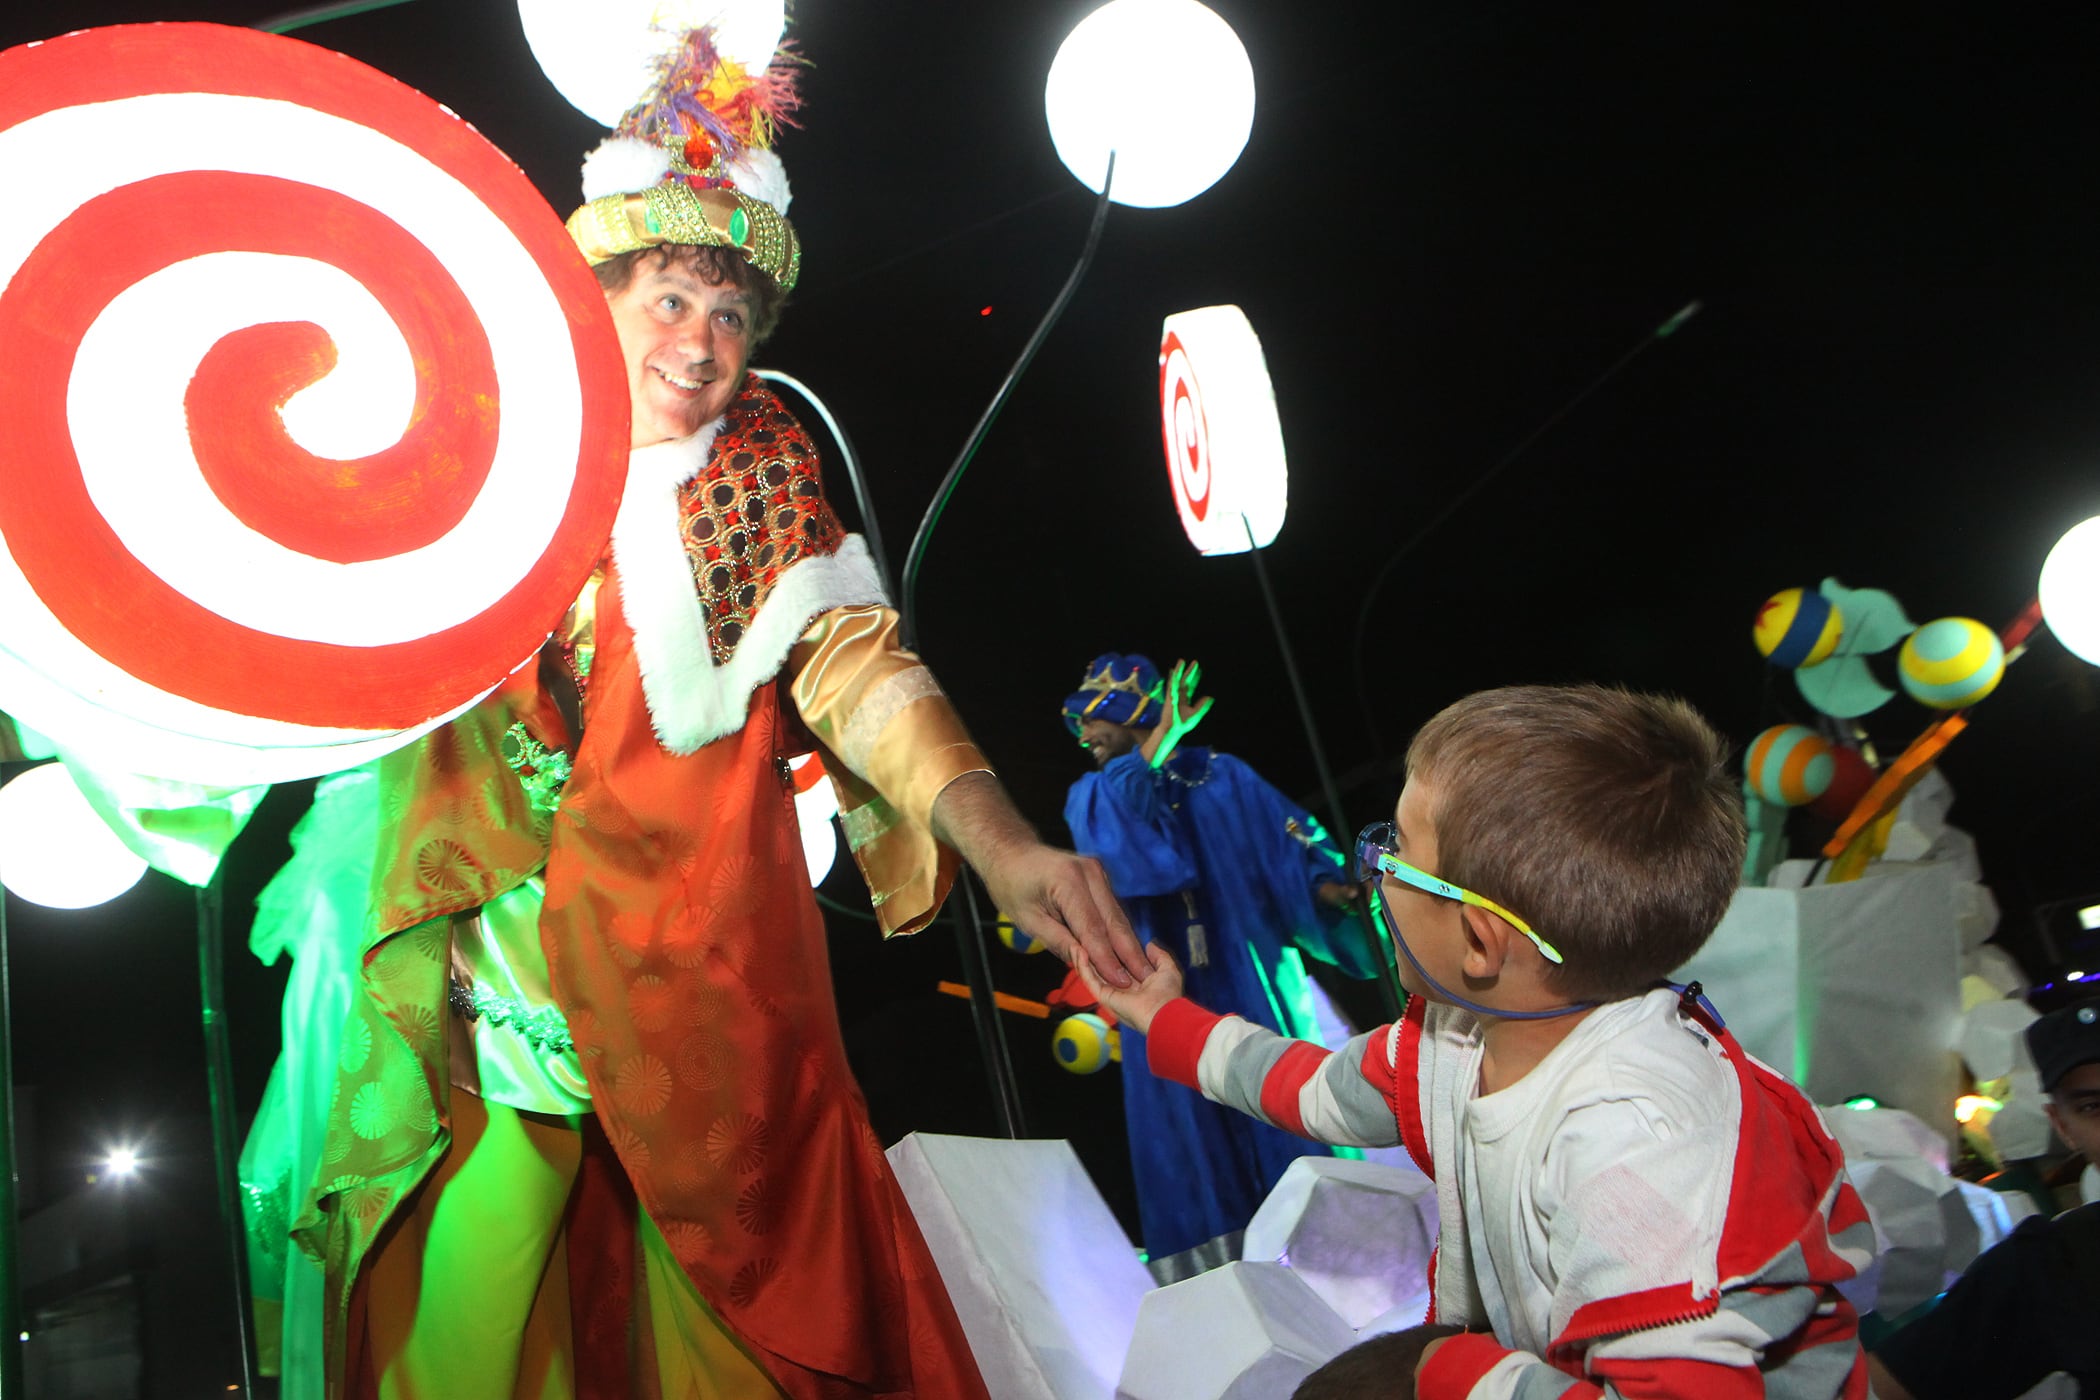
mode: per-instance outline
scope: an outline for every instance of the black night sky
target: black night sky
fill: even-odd
[[[1099,650],[1200,658],[1217,705],[1202,738],[1244,756],[1285,791],[1318,802],[1314,763],[1247,558],[1199,559],[1180,535],[1160,461],[1155,357],[1163,315],[1237,302],[1265,340],[1293,469],[1290,517],[1267,559],[1352,825],[1390,809],[1407,734],[1448,700],[1488,684],[1585,678],[1684,693],[1742,744],[1767,724],[1813,714],[1749,646],[1749,618],[1768,593],[1830,577],[1894,591],[1917,622],[1956,613],[2000,625],[2028,601],[2048,546],[2100,506],[2099,15],[2086,5],[1267,4],[1210,0],[1250,48],[1260,102],[1248,150],[1216,189],[1173,211],[1113,210],[1092,272],[965,480],[932,545],[920,590],[923,649],[1030,816],[1062,840],[1062,792],[1085,762],[1057,722],[1057,704]],[[1060,39],[1093,0],[801,0],[806,125],[782,138],[806,268],[780,333],[760,356],[822,392],[866,460],[894,569],[936,484],[1078,253],[1092,199],[1057,163],[1043,122],[1040,83]],[[49,1194],[96,1145],[205,1107],[189,890],[153,876],[106,911],[63,916],[8,902],[16,1078],[35,1087]],[[2092,669],[2043,636],[1943,763],[2006,916],[2000,939],[2042,972],[2037,912],[2100,889],[2100,693]],[[408,82],[470,119],[566,214],[594,127],[547,86],[500,0],[416,0],[299,32]],[[833,916],[833,957],[848,1040],[882,1134],[994,1131],[964,1005],[933,990],[960,971],[949,927],[885,948],[865,922]],[[275,791],[226,869],[238,1098],[251,1111],[277,1047],[278,970],[241,952],[252,897],[280,860],[310,784]],[[1043,1022],[1008,1017],[1032,1133],[1073,1137],[1120,1208],[1121,1118],[1113,1076],[1077,1080],[1052,1066]],[[269,4],[83,1],[0,18],[0,47],[87,25],[165,19],[262,22]],[[1356,631],[1366,590],[1398,551],[1680,306],[1704,308],[1560,419],[1394,565]],[[1900,748],[1930,716],[1902,697],[1868,720],[1884,750]],[[1053,969],[993,949],[1001,988],[1039,997]],[[845,862],[825,890],[842,903],[864,898]]]

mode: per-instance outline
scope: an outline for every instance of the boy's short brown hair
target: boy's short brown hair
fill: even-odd
[[[1559,991],[1589,1000],[1630,996],[1685,963],[1718,925],[1738,882],[1747,840],[1743,808],[1726,741],[1685,701],[1593,685],[1512,687],[1475,693],[1444,709],[1417,733],[1407,753],[1407,775],[1430,786],[1439,875],[1497,901],[1529,920],[1565,957],[1550,979]]]
[[[636,267],[646,260],[654,271],[676,262],[684,263],[708,286],[733,285],[751,297],[751,349],[755,351],[776,329],[787,295],[771,275],[750,263],[738,250],[723,247],[696,245],[661,245],[628,251],[591,267],[604,294],[610,299],[630,286]]]

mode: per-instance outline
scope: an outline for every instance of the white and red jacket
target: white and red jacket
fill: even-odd
[[[1161,1009],[1147,1039],[1152,1071],[1315,1141],[1366,1146],[1402,1144],[1437,1184],[1442,1237],[1432,1265],[1432,1320],[1483,1329],[1447,1340],[1418,1377],[1419,1400],[1547,1400],[1551,1397],[1672,1397],[1676,1400],[1864,1400],[1868,1387],[1855,1314],[1835,1288],[1873,1258],[1872,1223],[1843,1172],[1842,1152],[1800,1091],[1748,1055],[1725,1029],[1666,989],[1599,1007],[1515,1086],[1480,1095],[1480,1023],[1468,1012],[1414,998],[1402,1020],[1329,1052],[1180,1000]]]

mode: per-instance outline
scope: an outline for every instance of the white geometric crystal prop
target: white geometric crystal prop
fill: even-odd
[[[2037,1210],[2025,1192],[1999,1192],[1982,1185],[1957,1178],[1953,1181],[1978,1229],[1978,1254],[1990,1249],[2009,1235],[2018,1222]]]
[[[933,1257],[988,1388],[1000,1400],[1098,1400],[1112,1391],[1151,1278],[1066,1141],[997,1140],[913,1133],[889,1149],[887,1156]]]
[[[1271,544],[1284,522],[1288,504],[1288,463],[1276,400],[1260,340],[1244,313],[1238,306],[1222,305],[1175,313],[1164,320],[1159,354],[1162,439],[1172,494],[1181,523],[1192,544],[1204,555],[1236,554]]]
[[[1429,1258],[1438,1237],[1436,1186],[1420,1172],[1376,1163],[1307,1155],[1292,1163],[1247,1226],[1242,1251],[1245,1260],[1285,1263],[1353,1329],[1360,1329],[1425,1291]]]
[[[1861,1109],[1825,1106],[1819,1110],[1850,1165],[1873,1160],[1924,1160],[1944,1175],[1948,1162],[1948,1145],[1942,1137],[1916,1116],[1899,1109],[1885,1108]]]
[[[1953,1105],[1961,1090],[1959,1061],[1951,1051],[1961,1011],[1962,936],[1955,920],[1962,880],[1952,865],[1875,863],[1871,878],[1799,889],[1739,887],[1721,924],[1698,954],[1672,976],[1677,983],[1698,980],[1746,1050],[1799,1082],[1818,1103],[1841,1103],[1861,1093],[1914,1114],[1951,1142],[1955,1137]]]
[[[1293,1271],[1276,1263],[1238,1262],[1156,1290],[1146,1296],[1138,1312],[1136,1331],[1115,1394],[1118,1400],[1276,1400],[1289,1395],[1313,1371],[1356,1342],[1356,1333]]]
[[[1914,861],[1923,859],[1948,828],[1947,815],[1953,800],[1952,787],[1937,769],[1931,769],[1899,804],[1896,821],[1892,825],[1883,858],[1892,861]]]
[[[1356,1330],[1359,1341],[1424,1325],[1427,1319],[1431,1302],[1431,1293],[1426,1285],[1384,1313]]]
[[[80,909],[104,903],[136,885],[148,864],[128,848],[93,809],[63,763],[52,762],[27,770],[0,788],[0,882],[21,898],[56,909]]]
[[[1990,1119],[1985,1131],[1993,1148],[2004,1161],[2013,1161],[2042,1156],[2055,1146],[2054,1134],[2045,1113],[2046,1096],[2041,1092],[2039,1076],[2032,1068],[2016,1068],[2007,1076],[2009,1087],[2005,1093],[2002,1106]]]
[[[1999,924],[2000,910],[1994,895],[1986,884],[1972,883],[1961,888],[1956,913],[1956,922],[1965,957],[1980,949],[1995,932]]]
[[[1847,1168],[1875,1226],[1879,1255],[1872,1270],[1876,1310],[1891,1318],[1934,1297],[1977,1256],[1982,1235],[1965,1199],[1953,1180],[1926,1161],[1914,1160],[1870,1160]]]
[[[2024,1001],[2004,999],[1980,1003],[1966,1012],[1961,1019],[1955,1048],[1977,1081],[1995,1080],[2010,1074],[2017,1068],[2034,1068],[2025,1043],[2024,1029],[2040,1017]]]
[[[2038,592],[2043,615],[2050,630],[2068,651],[2091,663],[2100,664],[2100,516],[2079,523],[2061,537],[2046,558],[2040,574]]]
[[[1998,946],[1986,944],[1973,950],[1965,960],[1964,972],[1984,980],[2001,995],[2007,997],[2024,997],[2030,985],[2024,971],[2010,953]]]
[[[1126,206],[1156,208],[1180,204],[1205,191],[1231,168],[1248,139],[1254,110],[1254,80],[1249,56],[1229,25],[1197,0],[1110,0],[1075,26],[1055,55],[1045,84],[1045,110],[1055,151],[1074,177],[1099,194],[1114,152],[1111,199]]]
[[[603,126],[614,127],[652,82],[651,60],[672,48],[683,31],[714,25],[716,51],[754,74],[768,65],[785,27],[784,0],[519,0],[519,14],[527,44],[552,85],[576,108]]]

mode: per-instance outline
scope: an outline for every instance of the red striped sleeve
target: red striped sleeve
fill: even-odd
[[[1418,1073],[1423,1021],[1427,1003],[1423,997],[1410,997],[1401,1021],[1395,1061],[1389,1068],[1382,1063],[1385,1038],[1373,1036],[1367,1046],[1366,1077],[1383,1088],[1398,1125],[1401,1141],[1418,1168],[1434,1181],[1435,1169],[1421,1114],[1421,1098]],[[1375,1053],[1381,1060],[1375,1077],[1368,1059]]]
[[[1263,1079],[1260,1091],[1260,1107],[1262,1115],[1275,1125],[1302,1136],[1305,1132],[1300,1107],[1300,1093],[1307,1082],[1323,1068],[1331,1053],[1319,1046],[1305,1041],[1291,1041]]]
[[[1417,1374],[1414,1393],[1418,1400],[1465,1400],[1488,1372],[1511,1353],[1486,1333],[1465,1333],[1445,1338]]]
[[[1200,1091],[1198,1063],[1209,1034],[1222,1017],[1185,998],[1180,998],[1166,1004],[1156,1015],[1146,1036],[1147,1064],[1155,1075]]]
[[[1755,1365],[1732,1366],[1680,1357],[1592,1358],[1589,1363],[1590,1374],[1610,1387],[1609,1393],[1630,1400],[1679,1400],[1696,1395],[1701,1400],[1764,1400],[1767,1395],[1766,1377]],[[1586,1384],[1567,1391],[1565,1397],[1604,1396],[1607,1392]]]

